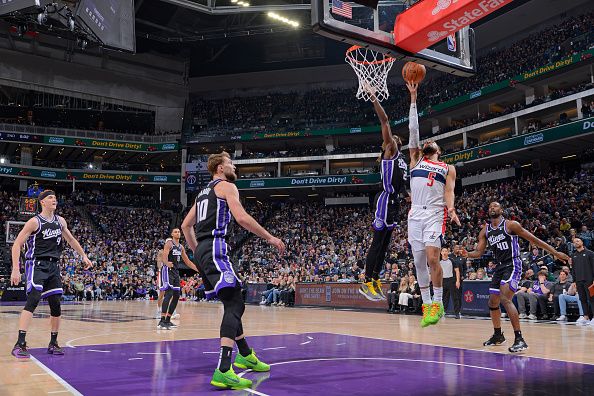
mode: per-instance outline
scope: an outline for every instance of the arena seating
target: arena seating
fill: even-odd
[[[225,99],[206,99],[198,97],[193,97],[193,114],[195,118],[207,121],[202,127],[211,134],[229,135],[251,131],[276,131],[302,129],[321,129],[335,127],[348,127],[377,124],[377,119],[371,106],[355,98],[354,88],[344,89],[334,88],[332,89],[317,89],[303,93],[269,93],[264,96],[238,97]],[[568,17],[563,22],[526,37],[506,48],[498,48],[478,58],[478,72],[473,77],[463,78],[452,76],[440,76],[421,84],[419,94],[419,109],[435,105],[525,72],[558,60],[578,52],[591,48],[593,40],[594,13],[590,12],[577,17]],[[392,95],[385,105],[390,110],[390,114],[408,114],[408,95]],[[398,88],[392,84],[389,89],[396,93]],[[558,92],[552,95],[562,94]]]

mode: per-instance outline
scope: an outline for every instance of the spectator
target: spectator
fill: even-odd
[[[571,285],[568,281],[568,273],[564,271],[560,271],[557,281],[553,285],[550,292],[549,297],[549,301],[552,301],[554,305],[555,319],[558,320],[562,317],[561,321],[566,320],[565,313],[561,313],[559,301],[560,296],[566,295]]]
[[[580,315],[576,323],[581,324],[587,324],[588,320],[584,318],[584,313],[582,304],[577,294],[576,284],[572,283],[568,289],[567,292],[559,295],[559,306],[560,316],[555,320],[560,321],[567,321],[567,303],[571,302],[578,304],[579,315]]]
[[[532,283],[531,287],[527,289],[524,287],[516,294],[521,319],[527,318],[531,320],[536,320],[538,316],[536,316],[538,307],[540,306],[541,310],[542,319],[548,319],[547,311],[546,309],[548,297],[552,284],[545,279],[547,275],[544,271],[540,271],[537,275],[537,279]],[[530,315],[526,315],[526,302],[529,301],[530,307]]]

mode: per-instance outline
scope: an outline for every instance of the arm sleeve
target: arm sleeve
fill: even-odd
[[[411,103],[410,107],[409,116],[409,130],[410,134],[409,141],[409,148],[420,148],[419,135],[419,127],[417,110],[416,103]]]

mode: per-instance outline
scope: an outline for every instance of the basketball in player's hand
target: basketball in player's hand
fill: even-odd
[[[411,83],[418,84],[425,78],[426,72],[425,66],[414,62],[407,62],[404,66],[402,70],[402,75],[404,80]]]

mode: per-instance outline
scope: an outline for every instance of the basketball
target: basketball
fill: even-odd
[[[426,74],[426,70],[425,66],[414,62],[407,62],[404,66],[402,70],[402,74],[403,78],[406,82],[416,83],[417,84],[421,82],[424,78]]]

